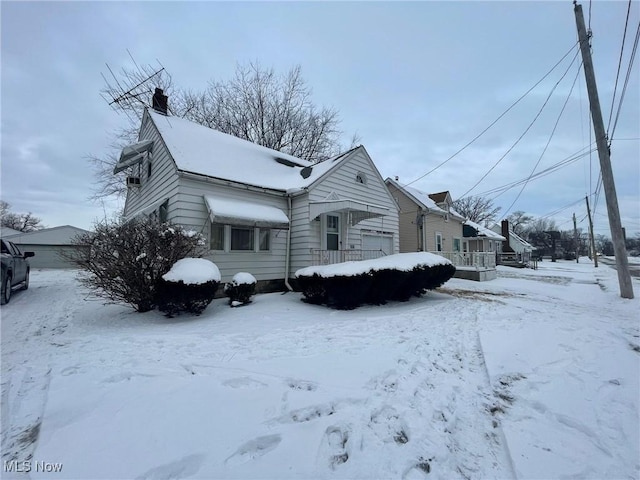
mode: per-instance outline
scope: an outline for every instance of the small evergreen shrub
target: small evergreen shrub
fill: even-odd
[[[238,306],[247,304],[251,302],[251,298],[255,292],[257,281],[254,276],[249,273],[244,272],[240,272],[233,276],[232,281],[225,284],[224,289],[225,294],[229,297],[229,306]]]
[[[325,304],[328,297],[324,281],[324,278],[316,274],[306,276],[301,276],[297,277],[298,285],[304,296],[303,300],[308,303],[313,304]]]
[[[393,255],[379,259],[331,265],[319,267],[309,267],[296,272],[297,283],[304,296],[303,300],[309,303],[324,304],[339,309],[353,309],[365,303],[377,305],[383,304],[390,300],[407,301],[413,296],[419,296],[427,290],[435,289],[443,284],[455,274],[455,267],[447,260],[433,254],[425,253]]]
[[[359,275],[345,276],[335,276],[324,278],[324,284],[327,294],[327,299],[326,303],[330,306],[342,310],[349,310],[354,309],[363,304],[367,297],[370,287],[373,282],[373,277],[370,271]]]
[[[208,260],[197,258],[186,258],[178,261],[159,281],[156,288],[158,309],[170,317],[183,312],[199,315],[211,302],[214,298],[220,281],[220,274],[216,265]]]

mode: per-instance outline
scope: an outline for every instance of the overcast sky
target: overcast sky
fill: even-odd
[[[345,144],[356,131],[383,176],[398,176],[401,183],[413,182],[462,148],[548,72],[577,42],[573,4],[569,1],[529,2],[324,2],[320,3],[116,2],[1,2],[2,197],[18,212],[32,211],[48,226],[67,224],[89,229],[94,220],[122,205],[118,202],[90,203],[95,179],[86,155],[107,153],[112,132],[127,121],[115,114],[99,95],[107,63],[114,69],[133,66],[127,48],[138,63],[155,64],[158,59],[181,88],[204,89],[209,79],[225,80],[233,75],[236,64],[257,61],[282,73],[299,64],[317,105],[334,106],[340,113]],[[438,169],[411,185],[428,192],[449,190],[455,200],[472,188],[523,134],[564,72],[570,68],[533,126],[520,142],[470,194],[478,194],[528,177],[541,156],[578,72],[580,58],[570,67],[576,49],[539,86],[475,143]],[[621,213],[628,233],[640,231],[640,84],[636,59],[614,136],[612,161]],[[599,168],[596,152],[548,176],[529,183],[511,209],[541,217],[582,199],[596,190]],[[595,70],[605,122],[609,119],[628,2],[592,0],[590,19]],[[556,131],[535,172],[541,171],[588,147],[592,138],[584,76],[581,71]],[[640,14],[640,2],[633,0],[617,95],[622,90]],[[586,229],[584,201],[554,216],[563,229],[570,229],[573,211]],[[597,233],[609,233],[604,192],[598,201],[595,219]],[[521,189],[516,187],[494,199],[506,212]],[[584,2],[585,19],[589,23],[589,2]]]

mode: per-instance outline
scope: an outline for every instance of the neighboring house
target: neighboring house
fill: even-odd
[[[532,255],[536,248],[513,231],[507,220],[503,220],[500,225],[496,224],[491,227],[492,231],[501,233],[504,239],[502,243],[502,253],[503,263],[514,262],[521,264],[526,264],[532,259]]]
[[[464,223],[464,245],[463,250],[466,252],[487,252],[500,253],[502,250],[502,242],[506,240],[505,237],[488,228],[467,219]]]
[[[32,268],[75,268],[74,265],[64,258],[64,253],[70,253],[79,248],[84,248],[73,244],[73,240],[77,235],[87,233],[88,231],[69,225],[55,227],[37,230],[27,233],[19,232],[16,234],[6,236],[6,238],[17,245],[21,251],[33,251],[36,255],[28,260]],[[4,237],[4,229],[3,227],[3,239]]]
[[[372,258],[398,252],[398,211],[395,203],[365,148],[360,146],[326,161],[316,164],[231,136],[180,118],[167,116],[154,110],[145,110],[137,144],[124,148],[114,173],[128,169],[128,188],[124,211],[125,219],[141,215],[157,215],[161,221],[169,221],[203,233],[207,240],[208,251],[205,257],[215,262],[221,271],[223,281],[230,281],[235,272],[246,271],[257,277],[259,291],[282,289],[297,269],[315,264]]]
[[[409,186],[403,186],[391,178],[387,178],[384,182],[400,208],[400,253],[417,251],[438,252],[462,252],[463,231],[462,226],[465,219],[451,207],[451,196],[446,192],[431,195]],[[439,205],[436,200],[440,200]]]
[[[452,261],[456,268],[456,277],[477,280],[490,280],[496,278],[495,259],[495,253],[478,253],[469,249],[469,245],[464,236],[465,218],[453,209],[451,196],[448,191],[432,194],[428,194],[415,188],[399,184],[397,180],[388,178],[384,181],[400,208],[400,252],[426,251],[439,254]]]
[[[4,227],[0,227],[0,237],[3,238],[13,235],[21,234],[23,232],[7,227],[2,226]]]

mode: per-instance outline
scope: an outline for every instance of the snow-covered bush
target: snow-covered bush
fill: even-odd
[[[427,290],[439,287],[454,275],[455,267],[446,258],[433,254],[420,252],[391,255],[379,259],[320,266],[308,267],[297,271],[295,275],[299,286],[308,303],[325,304],[340,309],[352,309],[364,303],[383,304],[390,300],[406,301],[413,295],[419,296]]]
[[[98,296],[115,303],[123,302],[131,305],[139,312],[146,312],[156,307],[156,289],[160,277],[169,271],[175,261],[188,256],[199,256],[204,250],[205,241],[201,235],[187,230],[180,226],[162,223],[150,218],[144,217],[133,219],[127,222],[105,220],[94,225],[94,231],[79,235],[74,240],[74,244],[90,246],[66,254],[65,257],[86,273],[80,278],[81,282]]]
[[[232,281],[225,284],[224,289],[225,294],[229,297],[229,304],[234,307],[250,303],[251,301],[251,297],[255,292],[257,281],[255,277],[249,273],[245,272],[240,272],[233,276]]]
[[[157,303],[159,310],[170,316],[183,312],[199,314],[209,305],[214,298],[221,278],[218,267],[211,261],[200,258],[185,258],[177,261],[169,271],[160,278],[157,287]]]

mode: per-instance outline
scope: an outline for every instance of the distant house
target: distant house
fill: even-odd
[[[400,252],[426,251],[439,254],[451,260],[457,269],[455,276],[475,280],[490,280],[496,278],[495,261],[495,251],[470,249],[469,240],[464,236],[466,219],[453,208],[453,202],[449,191],[430,194],[409,186],[404,186],[395,180],[388,178],[384,181],[400,208]]]
[[[527,264],[532,259],[532,255],[536,248],[513,231],[507,220],[502,220],[501,225],[495,224],[490,229],[495,232],[500,232],[504,239],[502,243],[502,256],[506,261],[508,260],[523,264]]]
[[[385,182],[391,194],[396,200],[400,208],[400,252],[413,252],[417,251],[436,252],[463,252],[462,245],[463,233],[462,226],[465,219],[452,208],[451,196],[446,192],[431,195],[409,186],[403,186],[391,178],[387,178]]]
[[[488,228],[469,220],[465,220],[464,225],[464,251],[475,252],[489,252],[500,253],[502,250],[502,242],[506,240],[505,237]]]
[[[70,253],[79,248],[84,248],[73,243],[74,238],[80,234],[88,233],[88,231],[69,225],[65,225],[56,227],[41,229],[26,233],[20,232],[5,237],[3,228],[3,237],[17,245],[21,251],[33,251],[36,255],[28,260],[32,268],[74,268],[75,266],[64,257],[64,253]]]
[[[138,142],[124,149],[114,172],[127,171],[127,193],[124,211],[125,219],[141,215],[155,215],[162,221],[170,221],[202,233],[207,238],[208,252],[206,256],[218,265],[224,282],[240,271],[250,272],[257,278],[259,291],[282,289],[296,270],[310,265],[373,258],[398,252],[398,209],[375,165],[362,145],[337,156],[316,164],[242,140],[189,121],[147,109],[143,115]]]
[[[21,234],[23,232],[7,227],[0,227],[0,237],[3,238],[13,235]]]

